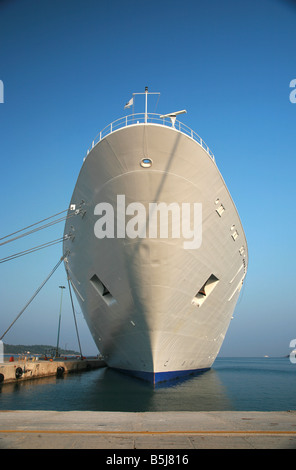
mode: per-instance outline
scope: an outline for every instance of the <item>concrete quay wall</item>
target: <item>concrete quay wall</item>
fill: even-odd
[[[58,361],[56,360],[52,361],[48,360],[34,361],[18,361],[0,364],[0,382],[4,384],[19,381],[51,376],[61,375],[69,373],[89,370],[106,366],[104,361],[100,359],[76,359],[74,360],[62,360]]]

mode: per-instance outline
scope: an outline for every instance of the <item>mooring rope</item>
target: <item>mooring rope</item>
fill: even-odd
[[[35,246],[21,252],[15,253],[4,258],[0,259],[0,264],[11,260],[31,253],[48,247],[54,245],[63,241],[69,238],[68,234],[65,236],[45,243],[40,245]]]
[[[1,341],[14,324],[20,317],[33,300],[44,286],[46,283],[57,269],[62,262],[66,256],[66,254],[64,254],[60,259],[59,261],[47,277],[35,292],[33,295],[24,307],[11,324],[6,330],[0,338]]]
[[[57,216],[58,215],[63,214],[61,213],[66,212],[69,210],[67,209],[64,210],[53,215],[44,219],[40,220],[40,221],[23,228],[5,236],[1,238],[0,239],[1,240],[2,240],[18,233],[32,227],[41,223],[41,222],[45,222],[45,221]]]
[[[68,209],[64,210],[30,225],[16,231],[10,234],[0,238],[0,240],[6,240],[1,242],[0,243],[0,247],[6,244],[32,234],[36,232],[52,226],[55,224],[59,223],[79,214],[83,216],[85,215],[85,211],[82,208],[85,203],[82,200],[77,209],[75,205],[70,206],[70,213],[64,216],[52,221],[46,223],[38,227],[35,226],[40,224],[61,214],[68,211]],[[10,255],[0,259],[0,264],[25,255],[33,252],[53,245],[61,242],[65,240],[72,235],[65,235],[58,239],[52,240],[47,242],[40,245],[35,246],[26,250]],[[31,229],[24,233],[19,233],[30,228],[34,226],[35,228]]]
[[[31,235],[31,234],[44,229],[61,222],[66,220],[76,215],[75,213],[69,215],[50,222],[46,224],[29,231],[19,235],[15,237],[0,243],[0,246],[4,245],[11,242],[26,236]],[[3,237],[3,238],[7,238],[10,236],[5,236],[7,237]]]
[[[72,308],[74,320],[76,331],[79,347],[81,357],[82,359],[82,351],[80,341],[77,324],[75,312],[73,300],[71,289],[69,273],[68,274],[68,269],[67,272],[67,278],[69,289],[70,296]]]

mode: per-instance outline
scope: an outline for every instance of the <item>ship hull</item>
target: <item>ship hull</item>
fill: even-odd
[[[71,237],[64,242],[65,266],[73,288],[97,347],[109,366],[155,383],[210,368],[219,352],[235,308],[247,269],[247,244],[239,216],[223,179],[213,159],[197,142],[175,129],[153,124],[139,124],[121,129],[106,136],[90,152],[84,162],[70,203],[82,209],[80,214],[66,222],[65,231]],[[194,246],[184,246],[189,240],[169,230],[161,235],[161,219],[156,236],[148,231],[151,204],[182,205],[198,206],[201,212],[199,237]],[[134,209],[133,203],[141,204],[146,215],[146,225],[139,227],[144,221]],[[151,167],[141,167],[142,158],[150,158]],[[111,206],[114,212],[113,224],[107,211]],[[170,211],[167,221],[173,223]]]

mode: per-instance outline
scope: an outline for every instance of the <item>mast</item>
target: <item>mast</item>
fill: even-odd
[[[156,94],[160,95],[160,93],[158,92],[148,92],[148,86],[145,87],[145,92],[143,93],[133,93],[133,97],[134,99],[135,95],[145,95],[145,123],[147,123],[148,117],[148,95]],[[134,102],[135,100],[133,99],[133,105],[134,107]],[[130,107],[127,103],[126,107]]]
[[[145,99],[145,123],[147,123],[147,109],[148,93],[148,88],[146,85],[145,90],[145,96],[146,94]]]

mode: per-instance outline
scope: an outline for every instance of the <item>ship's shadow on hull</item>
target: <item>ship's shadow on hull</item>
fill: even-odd
[[[184,371],[180,371],[160,372],[156,373],[152,372],[148,372],[129,370],[117,368],[110,368],[110,369],[120,373],[142,381],[154,388],[168,388],[184,382],[196,376],[202,375],[206,372],[210,370],[210,366],[209,368],[188,370]]]

